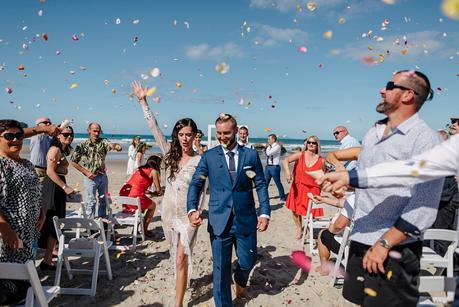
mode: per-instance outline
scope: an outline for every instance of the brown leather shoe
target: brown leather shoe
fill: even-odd
[[[239,285],[235,282],[234,281],[235,287],[235,293],[237,298],[247,298],[247,293],[246,288],[243,287]]]

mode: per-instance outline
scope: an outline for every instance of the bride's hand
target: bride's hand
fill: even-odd
[[[131,85],[132,88],[139,101],[146,100],[147,93],[148,91],[148,87],[142,88],[142,86],[140,82],[136,81],[134,81]]]

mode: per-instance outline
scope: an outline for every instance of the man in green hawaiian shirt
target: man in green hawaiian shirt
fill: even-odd
[[[101,217],[106,217],[106,194],[108,191],[108,179],[106,173],[105,160],[107,153],[111,150],[121,151],[121,146],[118,144],[112,144],[106,139],[99,138],[102,131],[101,126],[97,123],[94,122],[89,125],[87,130],[89,134],[89,139],[84,141],[76,146],[71,158],[73,166],[84,175],[84,187],[86,195],[86,213],[89,218],[94,218],[95,214],[96,200],[96,191],[98,194],[99,201],[98,216]]]

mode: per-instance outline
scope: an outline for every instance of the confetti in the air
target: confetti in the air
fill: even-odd
[[[215,66],[215,70],[219,73],[221,74],[225,74],[228,73],[229,69],[230,69],[230,65],[224,62],[222,62],[220,63]]]

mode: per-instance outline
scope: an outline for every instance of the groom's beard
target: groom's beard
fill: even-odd
[[[227,141],[220,141],[220,144],[225,148],[230,149],[234,148],[234,146],[236,142],[236,140],[235,139],[231,139]]]

